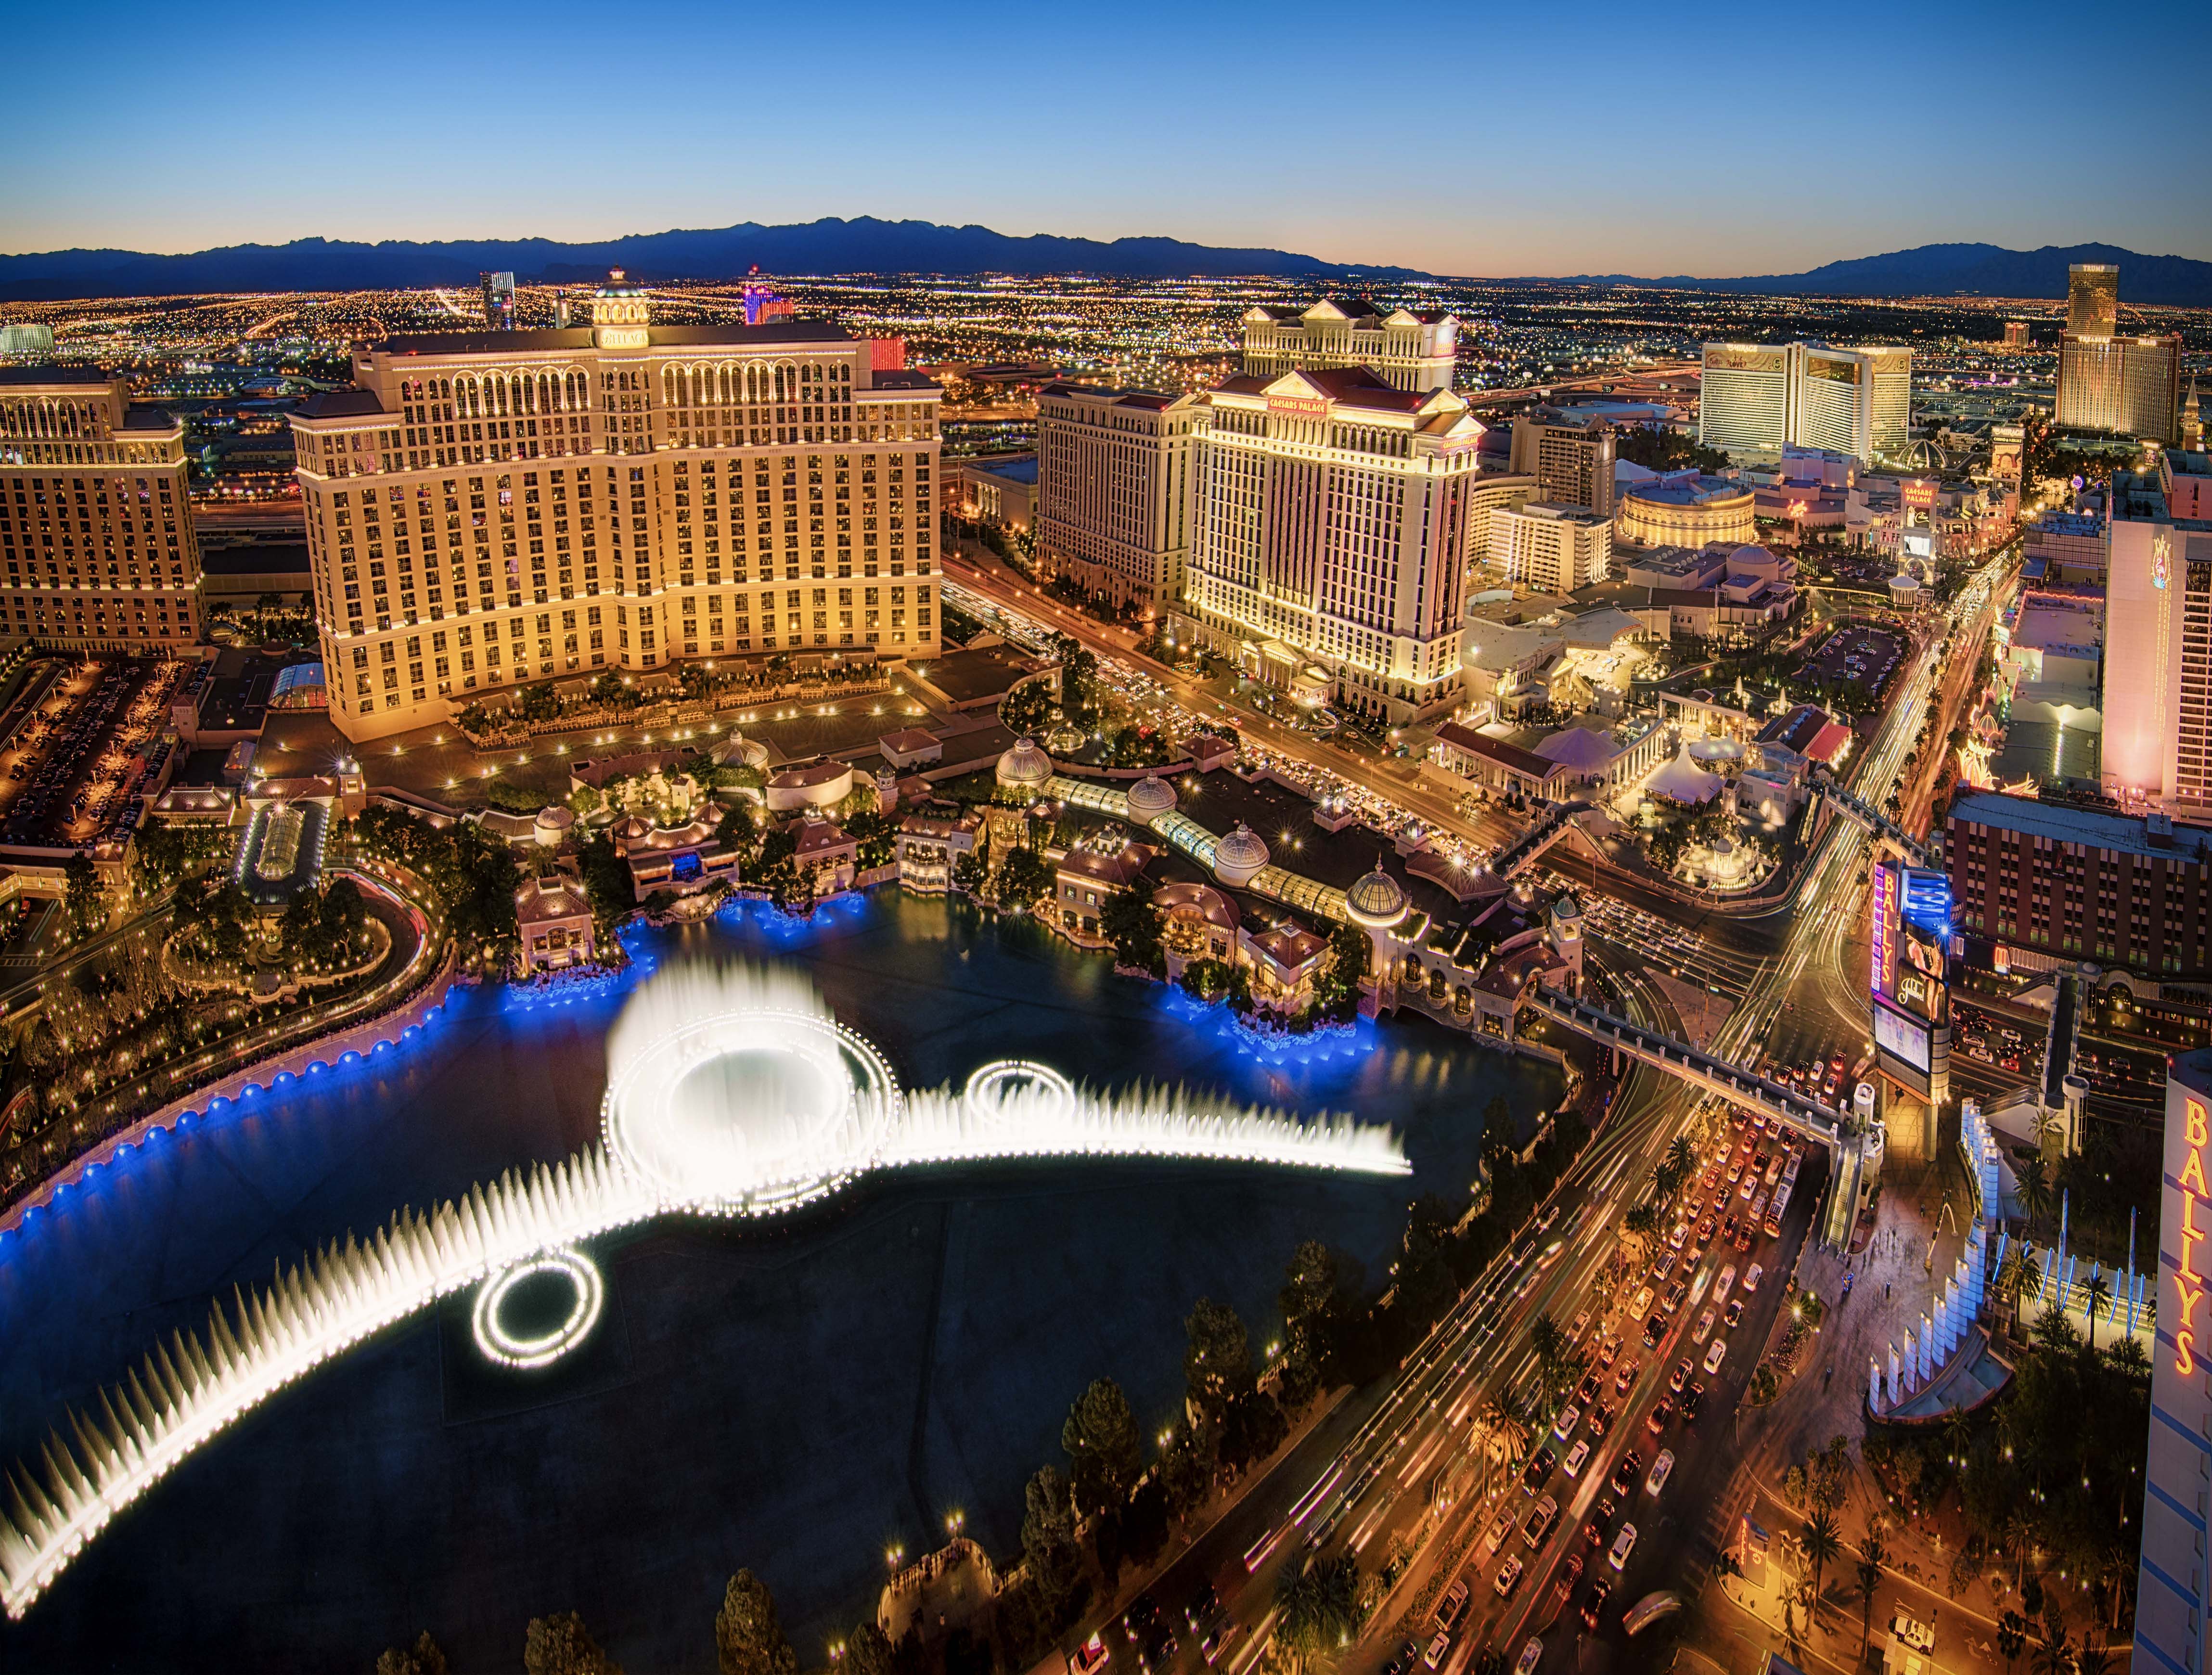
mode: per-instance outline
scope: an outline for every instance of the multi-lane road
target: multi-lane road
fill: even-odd
[[[1350,1675],[1403,1661],[1408,1634],[1424,1643],[1411,1675],[1425,1675],[1434,1623],[1405,1619],[1411,1605],[1464,1574],[1471,1602],[1437,1655],[1437,1675],[1458,1675],[1484,1646],[1514,1655],[1532,1635],[1544,1639],[1540,1666],[1563,1669],[1591,1639],[1618,1643],[1623,1610],[1647,1593],[1692,1580],[1727,1539],[1720,1503],[1737,1459],[1730,1434],[1744,1382],[1765,1350],[1824,1183],[1826,1157],[1812,1148],[1778,1238],[1752,1230],[1747,1251],[1723,1240],[1694,1257],[1662,1247],[1667,1275],[1620,1273],[1620,1221],[1698,1104],[1692,1092],[1642,1072],[1624,1089],[1607,1125],[1576,1162],[1534,1226],[1462,1297],[1394,1380],[1348,1398],[1146,1587],[1172,1624],[1189,1603],[1218,1598],[1231,1629],[1214,1643],[1216,1669],[1252,1675],[1272,1626],[1275,1588],[1287,1570],[1316,1555],[1350,1550],[1372,1575],[1425,1528],[1428,1533],[1345,1660]],[[1851,961],[1863,941],[1867,835],[1832,815],[1814,836],[1797,886],[1767,923],[1669,915],[1668,902],[1584,886],[1595,961],[1626,1008],[1650,1024],[1674,1026],[1674,1000],[1649,978],[1656,967],[1726,1001],[1730,1009],[1708,1044],[1725,1057],[1821,1057],[1864,1043],[1864,986]],[[1545,1314],[1565,1327],[1579,1319],[1610,1422],[1593,1436],[1588,1404],[1563,1436],[1552,1428],[1563,1415],[1539,1410],[1530,1452],[1549,1447],[1560,1463],[1532,1489],[1471,1444],[1479,1416],[1500,1399],[1527,1410],[1538,1392],[1533,1325]],[[1952,612],[1956,645],[1947,668],[1933,633],[1923,638],[1853,776],[1858,795],[1878,805],[1897,783],[1929,692],[1943,679],[1939,727],[1966,694],[2001,573],[1993,565]],[[1510,833],[1473,826],[1435,794],[1373,775],[1346,753],[1257,718],[1245,722],[1265,746],[1352,782],[1443,828],[1494,844]],[[963,563],[950,574],[993,605],[1078,638],[1101,656],[1134,661],[1133,637],[1050,605],[989,570]],[[1687,1191],[1702,1220],[1747,1210],[1726,1171],[1747,1156],[1721,1122],[1722,1154]],[[1694,1423],[1661,1406],[1684,1360],[1705,1395]],[[1221,707],[1194,685],[1147,661],[1144,672],[1198,716]],[[1654,1346],[1634,1293],[1686,1288],[1674,1312],[1660,1311]],[[1117,1615],[1100,1625],[1117,1675],[1138,1669],[1136,1649],[1120,1631]],[[1194,1675],[1206,1666],[1195,1634],[1186,1634],[1167,1669]],[[1705,1320],[1728,1268],[1741,1320]],[[1581,1610],[1598,1577],[1614,1582],[1592,1635]],[[1525,1523],[1545,1494],[1559,1503],[1556,1521],[1529,1541]],[[1655,1495],[1646,1483],[1661,1448],[1672,1451],[1674,1473]],[[1616,1570],[1610,1557],[1626,1523],[1639,1533]],[[1496,1576],[1517,1557],[1519,1585],[1500,1595]],[[1583,1572],[1563,1596],[1557,1581],[1578,1554]],[[1563,1464],[1577,1441],[1590,1445],[1571,1479]],[[1754,1293],[1741,1288],[1753,1263],[1770,1276]],[[1492,1550],[1486,1537],[1508,1512],[1512,1526]],[[1716,1372],[1703,1370],[1715,1339],[1725,1342]],[[1749,1157],[1779,1144],[1753,1136]],[[1613,1489],[1632,1448],[1641,1459]]]

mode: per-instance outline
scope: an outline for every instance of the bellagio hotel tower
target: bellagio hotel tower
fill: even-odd
[[[819,322],[653,326],[647,292],[617,277],[595,295],[590,327],[399,335],[355,350],[354,388],[312,399],[293,418],[331,718],[356,741],[447,722],[452,707],[536,682],[665,671],[686,661],[925,659],[939,649],[934,509],[939,388],[917,374],[878,368],[878,346]]]

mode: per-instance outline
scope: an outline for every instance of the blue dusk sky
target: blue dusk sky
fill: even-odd
[[[10,161],[0,180],[0,249],[107,246],[166,253],[295,238],[603,237],[670,228],[871,215],[1093,237],[1153,234],[1466,275],[1775,272],[1934,241],[1983,241],[2018,248],[2101,240],[2146,253],[2212,258],[2212,184],[2197,161],[2209,15],[2201,5],[2156,3],[2108,13],[2077,3],[1870,3],[1839,8],[1583,3],[1390,9],[1290,3],[794,4],[220,6],[7,3]]]

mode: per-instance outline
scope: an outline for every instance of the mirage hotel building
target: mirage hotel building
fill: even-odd
[[[353,388],[312,399],[293,419],[331,717],[350,740],[373,739],[448,721],[452,708],[538,681],[663,672],[690,659],[923,659],[939,649],[933,501],[938,464],[938,386],[898,368],[896,350],[813,321],[656,326],[647,293],[617,277],[594,296],[589,327],[401,335],[356,348]]]

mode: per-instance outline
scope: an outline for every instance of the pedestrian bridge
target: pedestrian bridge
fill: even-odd
[[[1839,786],[1828,773],[1814,775],[1809,783],[1809,789],[1824,798],[1838,811],[1879,838],[1884,838],[1896,845],[1913,865],[1930,865],[1932,855],[1923,843],[1911,837],[1893,821]]]
[[[1570,801],[1548,806],[1534,825],[1492,857],[1488,865],[1500,878],[1510,880],[1534,864],[1552,845],[1565,836],[1573,818],[1593,806],[1585,801]]]
[[[1842,1112],[1690,1045],[1623,1019],[1587,1002],[1538,987],[1523,1003],[1566,1027],[1741,1106],[1759,1112],[1835,1150],[1844,1130]]]

